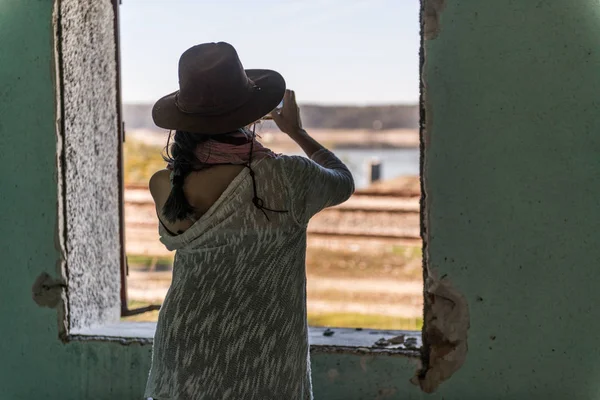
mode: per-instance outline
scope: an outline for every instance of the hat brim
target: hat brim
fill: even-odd
[[[250,97],[243,105],[229,112],[217,115],[206,115],[181,112],[176,104],[177,91],[163,97],[156,102],[152,110],[152,118],[157,126],[164,129],[183,131],[202,134],[219,134],[231,132],[248,125],[258,120],[274,110],[284,97],[286,86],[284,78],[276,71],[260,69],[245,70],[247,75],[260,89],[253,91]]]

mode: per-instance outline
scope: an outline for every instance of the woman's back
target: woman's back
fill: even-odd
[[[184,187],[185,196],[190,205],[195,209],[195,213],[194,218],[172,222],[168,222],[161,211],[166,203],[171,191],[171,181],[170,177],[171,171],[167,169],[161,170],[155,173],[150,180],[149,184],[149,188],[154,200],[159,217],[164,226],[171,232],[181,233],[187,229],[215,203],[233,180],[245,167],[242,165],[218,165],[211,168],[192,172],[186,177]]]
[[[204,393],[207,399],[227,398],[286,399],[309,399],[311,391],[306,315],[306,290],[305,267],[306,225],[311,216],[324,207],[340,203],[348,198],[353,190],[352,177],[344,165],[331,153],[325,151],[315,155],[326,168],[303,157],[280,157],[255,161],[252,165],[260,197],[265,199],[265,207],[284,212],[261,211],[252,204],[253,186],[248,167],[237,173],[219,197],[200,218],[181,234],[173,235],[161,228],[161,240],[170,250],[177,250],[172,284],[161,309],[155,340],[152,371],[147,392],[159,398],[193,398],[196,393]]]

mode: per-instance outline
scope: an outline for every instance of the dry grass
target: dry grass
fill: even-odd
[[[153,173],[161,169],[165,168],[166,164],[161,155],[162,147],[147,144],[137,140],[130,140],[125,141],[123,150],[124,158],[124,178],[125,184],[147,184]]]
[[[421,249],[415,246],[377,246],[372,249],[360,248],[356,251],[349,249],[332,249],[314,246],[309,246],[307,253],[307,274],[308,318],[310,326],[355,327],[385,329],[421,329],[422,318],[414,318],[422,307],[421,281],[422,277],[421,260]],[[148,283],[138,282],[138,286],[147,287],[158,285],[166,288],[170,283],[170,270],[173,257],[128,255],[130,269],[138,271],[149,271],[153,266],[157,272],[142,275],[147,277]],[[156,321],[159,312],[150,312],[126,318],[130,321]],[[144,301],[132,299],[128,307],[133,308],[149,305]],[[319,303],[319,307],[312,307],[313,302]],[[355,307],[348,310],[347,305]],[[409,310],[407,315],[403,310]]]
[[[389,246],[373,251],[336,250],[313,246],[307,248],[306,271],[308,275],[332,278],[374,278],[412,280],[418,280],[422,278],[421,257],[421,248],[411,246]],[[166,270],[171,268],[173,261],[173,256],[128,255],[129,268],[137,270],[149,270],[153,267],[157,270]]]
[[[373,278],[412,280],[420,280],[422,276],[421,251],[420,247],[404,246],[389,246],[373,251],[332,250],[324,248],[312,247],[307,248],[307,274],[315,276],[349,278],[361,279],[366,277]]]
[[[322,327],[349,328],[384,329],[385,330],[421,330],[423,325],[423,318],[406,318],[372,314],[344,313],[326,313],[318,314],[308,313],[308,322],[309,326]]]
[[[308,312],[307,318],[309,326],[322,327],[349,328],[382,329],[385,330],[419,330],[423,327],[423,322],[422,318],[407,318],[384,315],[353,313],[314,313]],[[123,321],[138,322],[152,322],[158,319],[158,311],[153,311],[142,314],[122,318]],[[132,309],[149,305],[151,303],[133,300],[129,302],[129,308]]]

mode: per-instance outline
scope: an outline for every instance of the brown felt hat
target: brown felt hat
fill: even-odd
[[[226,42],[200,44],[184,52],[179,61],[179,90],[158,100],[153,107],[152,116],[155,124],[159,127],[171,130],[179,130],[202,134],[218,134],[230,132],[248,125],[258,120],[275,109],[284,96],[286,85],[282,76],[273,70],[254,69],[244,70],[235,48]]]

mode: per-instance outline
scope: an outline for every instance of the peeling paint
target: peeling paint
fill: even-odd
[[[423,35],[426,40],[431,40],[435,39],[438,35],[440,31],[440,20],[441,14],[445,6],[445,0],[423,0],[423,13],[422,17],[423,25]]]
[[[53,70],[53,77],[55,84],[55,109],[56,155],[56,170],[55,177],[57,185],[57,201],[56,212],[57,210],[55,233],[55,247],[60,255],[57,261],[56,270],[57,274],[62,278],[68,287],[68,276],[66,262],[65,229],[64,170],[64,143],[62,110],[63,104],[62,89],[61,38],[60,6],[61,2],[57,0],[53,6],[52,18],[53,32],[53,53],[54,57]],[[68,290],[62,291],[61,305],[57,305],[57,313],[59,337],[65,342],[68,336],[69,316],[67,304],[68,304]]]
[[[360,361],[360,365],[361,369],[363,372],[367,372],[367,362],[371,360],[372,358],[373,357],[365,356],[361,356]]]
[[[431,140],[431,129],[433,121],[433,115],[431,102],[428,99],[429,86],[427,82],[426,68],[427,66],[426,50],[422,48],[423,54],[423,58],[421,70],[421,94],[422,100],[421,132],[420,137],[422,148],[425,149],[429,147]]]
[[[433,117],[432,104],[428,99],[427,58],[425,41],[435,39],[440,31],[440,18],[445,5],[445,0],[422,0],[421,23],[422,34],[420,56],[421,68],[420,97],[421,121],[420,125],[421,173],[421,234],[423,241],[424,314],[424,325],[422,333],[423,346],[421,350],[421,365],[416,375],[410,381],[417,385],[426,393],[433,393],[442,382],[448,379],[463,365],[467,352],[467,332],[470,324],[468,304],[464,296],[456,290],[444,275],[440,280],[430,267],[429,244],[429,235],[431,200],[428,191],[428,164],[425,150],[430,146]]]
[[[54,308],[61,302],[63,289],[67,287],[65,283],[62,279],[55,279],[45,272],[42,272],[35,281],[32,287],[32,298],[39,306],[44,307]]]
[[[425,393],[433,393],[442,382],[450,378],[464,363],[467,353],[467,335],[470,325],[469,310],[466,298],[454,288],[448,278],[443,277],[439,280],[434,272],[427,270],[427,277],[425,285],[425,295],[428,306],[425,310],[423,337],[424,341],[423,366],[410,382],[420,386]]]
[[[420,137],[422,149],[428,148],[430,143],[431,129],[433,119],[432,106],[428,98],[429,87],[426,73],[427,69],[427,52],[425,40],[435,39],[439,32],[439,20],[441,12],[445,5],[445,0],[422,0],[421,21],[421,35],[420,62],[420,96],[421,118],[420,122],[421,128]]]
[[[330,369],[327,373],[327,374],[329,381],[333,383],[340,375],[339,371],[336,369]]]

